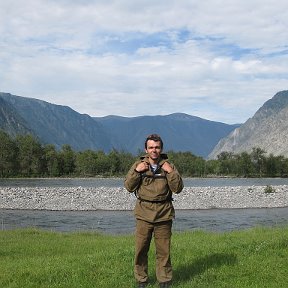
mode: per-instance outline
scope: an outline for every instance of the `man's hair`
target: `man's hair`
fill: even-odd
[[[148,140],[152,140],[156,142],[158,142],[159,140],[160,144],[162,150],[163,148],[163,142],[161,138],[158,134],[152,134],[148,136],[147,137],[145,143],[145,149],[147,149],[147,144]]]

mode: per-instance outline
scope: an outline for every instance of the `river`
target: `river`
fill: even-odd
[[[62,232],[83,231],[97,231],[109,234],[121,234],[134,233],[135,222],[132,211],[107,211],[103,210],[91,211],[60,211],[26,210],[10,210],[0,209],[0,224],[2,230],[9,229],[32,227]],[[242,229],[246,229],[257,226],[279,226],[288,224],[288,207],[283,208],[240,209],[219,209],[197,210],[176,210],[176,216],[173,227],[173,231],[201,230],[222,232]],[[123,186],[123,179],[119,178],[95,178],[91,179],[0,179],[0,187],[80,187],[116,187]],[[221,186],[282,185],[288,185],[288,178],[282,178],[202,178],[184,178],[184,183],[186,187],[205,187],[209,186],[214,187]]]

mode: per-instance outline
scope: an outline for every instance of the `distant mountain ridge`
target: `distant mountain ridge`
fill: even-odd
[[[244,151],[251,152],[254,147],[259,147],[269,154],[271,153],[276,156],[281,155],[288,157],[288,90],[277,92],[270,100],[266,101],[260,109],[255,113],[253,117],[249,119],[243,124],[230,133],[228,136],[220,140],[213,150],[209,155],[208,159],[214,159],[222,152],[232,152],[236,154]]]
[[[165,152],[171,150],[178,152],[184,152],[189,151],[198,156],[207,157],[219,140],[227,135],[239,125],[231,125],[219,122],[214,122],[197,117],[181,113],[177,113],[163,116],[142,116],[129,118],[118,116],[92,117],[88,115],[79,113],[67,106],[56,105],[41,100],[12,95],[8,93],[0,93],[0,128],[4,130],[11,135],[15,135],[18,133],[31,133],[36,136],[44,144],[54,144],[57,149],[61,148],[63,144],[68,144],[75,150],[80,151],[89,149],[94,150],[101,150],[105,152],[109,152],[113,149],[129,152],[135,154],[139,152],[143,152],[143,143],[147,135],[153,133],[159,133],[163,139]]]
[[[218,141],[239,125],[230,125],[218,122],[209,121],[198,117],[189,115],[182,113],[174,113],[169,115],[145,116],[132,117],[132,118],[117,116],[93,117],[103,125],[106,131],[111,131],[110,136],[112,143],[116,143],[119,150],[127,150],[134,154],[143,150],[144,140],[149,134],[154,133],[160,134],[164,142],[164,147],[166,151],[172,150],[176,152],[182,151],[191,151],[193,154],[205,157],[208,155],[207,152],[212,150]]]
[[[9,131],[10,136],[15,136],[18,134],[32,133],[32,131],[28,128],[28,124],[26,122],[17,112],[13,106],[2,98],[0,96],[0,129],[4,130],[5,131]]]
[[[87,115],[83,115],[78,113],[66,106],[57,105],[36,99],[28,98],[12,95],[8,93],[0,93],[0,99],[4,100],[5,103],[14,107],[14,112],[17,117],[24,120],[23,121],[25,125],[44,144],[54,144],[57,149],[61,148],[63,144],[68,144],[76,150],[91,149],[100,149],[108,153],[112,147],[109,138],[101,125],[93,120],[93,118]],[[23,124],[20,120],[19,125]],[[6,129],[9,134],[10,131]]]

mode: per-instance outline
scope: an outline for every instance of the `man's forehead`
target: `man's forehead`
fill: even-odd
[[[147,143],[148,146],[161,146],[161,142],[160,141],[148,140]]]

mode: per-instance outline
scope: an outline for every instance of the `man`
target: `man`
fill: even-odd
[[[124,182],[125,188],[130,192],[136,192],[137,200],[134,212],[136,219],[135,251],[134,274],[139,288],[148,286],[148,253],[153,233],[154,237],[156,252],[156,276],[161,288],[169,287],[172,279],[172,268],[170,254],[172,220],[175,216],[175,212],[172,203],[172,193],[180,193],[183,188],[183,182],[181,177],[174,165],[168,162],[168,158],[166,154],[162,154],[163,144],[161,137],[156,134],[149,135],[145,142],[145,149],[146,155],[142,157],[134,163],[128,173]]]

